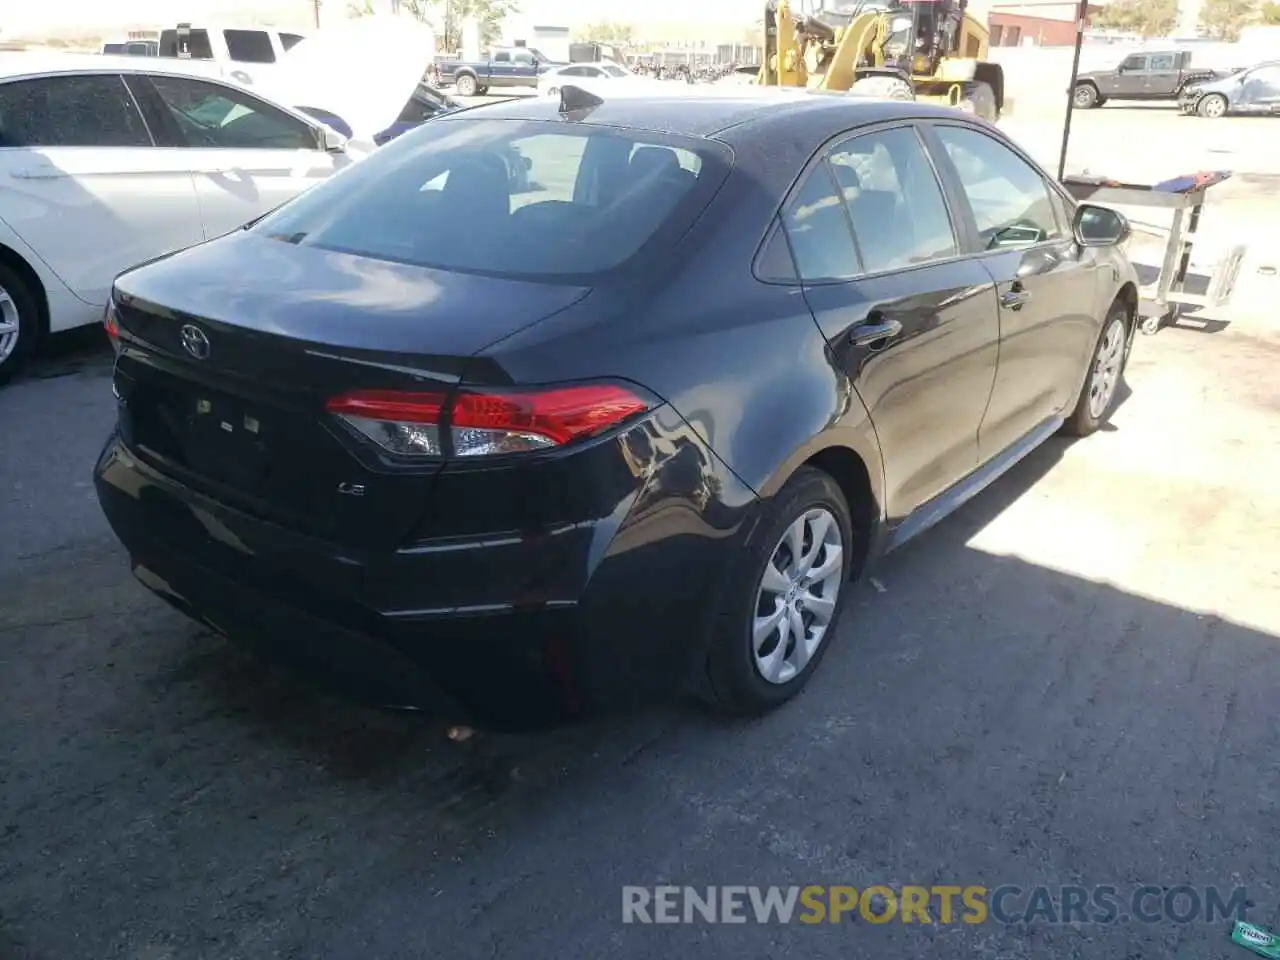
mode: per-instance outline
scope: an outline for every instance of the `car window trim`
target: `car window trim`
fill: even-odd
[[[985,249],[980,246],[980,234],[972,208],[958,173],[936,131],[940,127],[965,129],[987,137],[1008,149],[1025,162],[1038,174],[1047,191],[1057,194],[1063,202],[1068,217],[1073,217],[1075,210],[1074,202],[1064,188],[1020,148],[1010,140],[974,123],[949,120],[932,120],[922,126],[926,142],[935,155],[935,166],[949,179],[960,203],[968,239],[967,245],[970,249],[966,256],[981,259],[1015,251],[1031,251],[1060,245],[1073,239],[1070,224],[1058,224],[1064,235],[1021,247]],[[1058,214],[1051,201],[1050,207],[1056,224]]]
[[[127,82],[127,74],[117,70],[105,69],[90,69],[82,71],[64,71],[44,72],[6,77],[0,80],[0,89],[19,83],[55,80],[62,78],[111,77],[118,81],[129,96],[129,100],[135,108],[151,143],[125,146],[88,145],[65,145],[34,147],[25,145],[15,146],[0,145],[0,151],[43,149],[72,150],[81,149],[153,149],[160,145],[147,115]]]

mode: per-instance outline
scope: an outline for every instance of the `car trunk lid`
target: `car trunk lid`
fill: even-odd
[[[115,307],[122,338],[116,378],[124,441],[153,466],[222,501],[282,525],[353,547],[388,547],[400,543],[425,509],[440,460],[392,458],[325,411],[326,400],[350,390],[449,392],[463,374],[469,357],[500,338],[562,310],[586,294],[586,288],[495,279],[377,261],[238,233],[155,263],[117,280]]]

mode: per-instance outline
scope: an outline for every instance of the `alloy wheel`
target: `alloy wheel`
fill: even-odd
[[[806,510],[788,526],[765,566],[757,592],[755,615],[752,627],[752,647],[756,667],[762,679],[774,684],[785,684],[802,672],[824,640],[835,613],[843,580],[843,541],[839,523],[828,509],[817,507]]]
[[[1112,401],[1119,381],[1125,352],[1125,324],[1118,316],[1110,321],[1099,347],[1090,381],[1089,394],[1089,414],[1095,420],[1101,419]]]
[[[1220,96],[1212,95],[1203,102],[1201,110],[1202,114],[1207,118],[1220,118],[1226,113],[1226,103]]]
[[[12,356],[17,347],[20,332],[18,308],[16,303],[5,287],[0,287],[0,364]]]

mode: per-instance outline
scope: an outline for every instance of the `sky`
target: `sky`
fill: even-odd
[[[306,23],[312,17],[313,0],[184,0],[176,5],[172,0],[58,0],[54,3],[25,2],[21,0],[2,0],[1,26],[7,32],[42,28],[95,27],[117,23],[166,23],[176,19],[175,8],[181,9],[183,20],[225,20],[227,15],[255,9],[268,17],[279,18],[282,13]],[[749,23],[759,17],[764,0],[700,0],[693,6],[686,0],[644,0],[643,5],[630,0],[522,0],[522,16],[539,23],[571,25],[584,22],[608,20],[635,23],[708,22]],[[345,11],[348,0],[323,0],[325,11]]]

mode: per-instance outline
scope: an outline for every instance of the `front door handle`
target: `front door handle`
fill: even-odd
[[[1011,310],[1020,310],[1023,305],[1031,299],[1031,293],[1023,288],[1020,282],[1015,281],[1009,289],[1000,294],[1000,305]]]
[[[861,324],[853,329],[850,334],[850,341],[854,346],[865,347],[886,339],[899,335],[902,331],[903,327],[900,321],[892,319],[879,319],[874,321]]]

